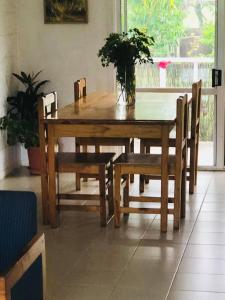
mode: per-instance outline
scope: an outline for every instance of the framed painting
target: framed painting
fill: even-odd
[[[44,0],[44,13],[45,23],[48,24],[54,24],[75,23],[87,23],[88,21],[88,0]]]

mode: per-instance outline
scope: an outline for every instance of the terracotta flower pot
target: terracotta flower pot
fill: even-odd
[[[40,175],[40,148],[38,147],[31,147],[27,149],[28,155],[29,164],[30,174],[35,175]]]

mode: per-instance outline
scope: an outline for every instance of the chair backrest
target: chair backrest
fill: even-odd
[[[37,233],[37,216],[36,197],[34,193],[30,192],[1,191],[0,191],[0,273],[4,273],[13,263],[15,263],[25,247]]]
[[[56,112],[58,107],[57,100],[57,94],[55,91],[39,98],[38,105],[38,111],[39,119],[42,119],[47,117],[47,116]]]
[[[31,192],[11,191],[0,191],[0,273],[3,277],[24,253],[24,250],[30,241],[34,238],[37,233],[37,200],[35,194]],[[40,255],[23,275],[20,280],[15,283],[10,292],[10,300],[23,300],[27,299],[38,300],[43,300],[43,271],[42,258]]]
[[[74,100],[75,102],[79,100],[81,97],[85,97],[87,95],[86,92],[86,78],[81,78],[83,79],[80,79],[75,82],[74,83]]]
[[[181,167],[182,160],[183,156],[185,153],[187,145],[188,129],[188,97],[186,93],[184,96],[180,96],[177,100],[177,105],[176,126],[176,161],[177,161],[176,165],[180,165],[178,166]]]
[[[52,92],[48,94],[39,98],[38,103],[38,109],[39,129],[39,139],[41,151],[45,149],[46,142],[47,138],[47,135],[45,125],[42,121],[44,119],[51,115],[54,116],[54,115],[57,111],[58,106],[57,99],[57,94],[56,92]]]
[[[200,80],[197,82],[193,83],[192,88],[192,92],[191,111],[191,138],[194,139],[196,138],[196,135],[199,135],[200,123],[200,118],[201,100],[201,93],[202,81]]]

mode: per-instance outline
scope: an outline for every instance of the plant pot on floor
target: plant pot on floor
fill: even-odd
[[[40,148],[38,147],[31,147],[27,149],[29,164],[29,166],[30,174],[35,175],[40,175]]]

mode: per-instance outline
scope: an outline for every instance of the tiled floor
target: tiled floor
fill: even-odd
[[[159,216],[131,215],[128,221],[123,223],[120,229],[114,229],[113,222],[106,228],[100,228],[98,216],[92,213],[72,212],[61,212],[60,217],[60,227],[54,230],[41,224],[40,204],[39,208],[39,230],[45,232],[46,236],[47,264],[47,300],[96,300],[112,300],[116,299],[121,300],[165,300],[218,300],[225,299],[225,172],[200,172],[198,184],[195,194],[187,199],[187,217],[182,222],[180,231],[172,232],[172,218],[169,222],[169,228],[167,234],[159,234]],[[33,190],[40,196],[40,177],[29,177],[25,170],[0,181],[0,189]],[[66,189],[74,188],[74,175],[62,179],[63,185]],[[159,186],[156,182],[151,184],[145,189],[154,194],[159,190]],[[97,188],[96,183],[93,181],[88,183],[92,192]],[[137,192],[137,182],[133,187],[133,193]]]

